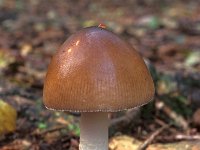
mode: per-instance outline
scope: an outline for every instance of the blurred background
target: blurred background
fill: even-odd
[[[42,97],[43,83],[48,65],[52,56],[62,43],[73,33],[85,27],[96,26],[101,23],[105,24],[107,28],[129,42],[143,56],[147,63],[154,80],[156,88],[156,95],[153,101],[143,107],[132,110],[110,114],[111,121],[109,131],[110,138],[109,147],[110,150],[132,150],[136,149],[159,150],[189,149],[196,150],[200,150],[200,35],[200,0],[194,0],[109,0],[95,0],[91,1],[87,0],[61,0],[57,1],[53,0],[0,0],[0,149],[3,150],[46,150],[63,149],[78,150],[79,136],[80,132],[79,127],[79,114],[74,114],[49,111],[45,109],[42,103]]]

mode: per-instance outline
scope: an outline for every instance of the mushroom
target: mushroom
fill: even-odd
[[[77,112],[81,112],[80,127],[80,150],[104,150],[108,149],[108,112],[115,112],[133,108],[146,104],[154,97],[154,85],[150,74],[143,60],[135,49],[116,35],[100,26],[101,27],[91,27],[83,29],[69,37],[61,47],[56,52],[52,59],[48,69],[45,81],[43,93],[44,101],[43,101],[46,108],[53,110]]]

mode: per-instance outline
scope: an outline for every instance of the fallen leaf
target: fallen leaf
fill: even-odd
[[[15,109],[11,106],[2,100],[0,100],[0,135],[7,133],[12,132],[16,129],[16,123],[17,113]]]

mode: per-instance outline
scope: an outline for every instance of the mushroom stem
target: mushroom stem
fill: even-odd
[[[86,113],[81,113],[80,130],[80,142],[79,149],[82,150],[108,150],[108,114],[104,112],[91,112],[93,113],[88,112]]]

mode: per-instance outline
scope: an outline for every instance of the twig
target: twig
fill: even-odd
[[[166,114],[172,119],[176,122],[176,124],[183,128],[185,130],[189,129],[188,128],[188,124],[186,120],[181,116],[174,111],[170,108],[163,102],[159,100],[157,100],[156,104],[156,108],[160,110],[161,110]]]
[[[164,121],[157,118],[155,119],[155,123],[156,123],[161,126],[166,126],[168,124],[164,122]]]
[[[153,143],[152,142],[156,137],[157,136],[165,129],[169,127],[171,125],[166,125],[164,126],[163,126],[154,132],[149,138],[145,140],[143,144],[139,146],[141,147],[138,148],[138,150],[145,150],[149,144]]]
[[[164,121],[157,118],[156,117],[155,121],[158,125],[163,126],[167,125],[168,124],[164,122]],[[177,133],[177,129],[171,127],[167,130],[174,134]]]
[[[187,135],[179,134],[175,136],[175,140],[200,140],[200,135]]]
[[[110,127],[115,126],[115,125],[124,123],[128,124],[135,119],[139,112],[139,108],[134,109],[128,110],[124,116],[117,118],[111,120]]]
[[[45,134],[57,131],[64,129],[68,128],[67,127],[66,125],[61,125],[63,126],[58,126],[54,128],[48,129],[44,131],[38,133],[34,133],[34,134],[44,136]]]

